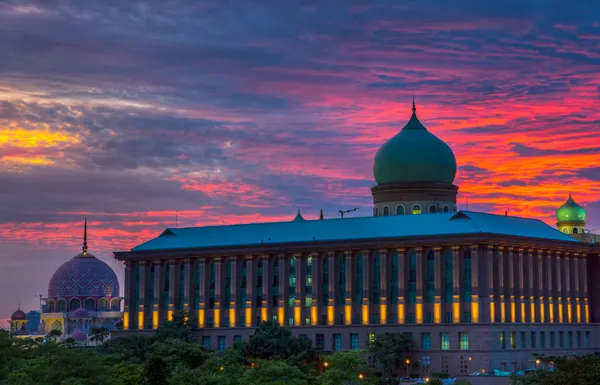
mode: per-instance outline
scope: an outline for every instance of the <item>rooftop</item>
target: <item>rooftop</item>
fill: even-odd
[[[536,219],[491,214],[468,211],[415,215],[387,216],[281,222],[181,228],[169,228],[157,237],[133,248],[132,252],[146,252],[166,250],[203,249],[225,247],[237,247],[294,243],[328,242],[359,240],[461,235],[492,234],[576,243],[579,241]]]

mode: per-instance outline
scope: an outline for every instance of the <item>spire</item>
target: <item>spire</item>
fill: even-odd
[[[322,210],[321,208],[320,213],[319,219],[322,220],[324,219],[323,208]]]
[[[85,217],[84,228],[84,236],[83,245],[82,249],[84,254],[87,254],[88,247],[87,242],[87,217]]]
[[[303,221],[305,220],[301,214],[299,208],[296,216],[293,220],[294,221]]]
[[[415,97],[414,92],[414,88],[413,91],[413,95],[412,110],[414,114],[416,111]]]

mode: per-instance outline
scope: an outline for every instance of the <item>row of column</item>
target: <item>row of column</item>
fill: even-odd
[[[589,322],[586,255],[499,246],[451,247],[336,251],[303,253],[283,253],[276,255],[255,255],[155,261],[126,261],[124,329],[158,328],[160,322],[171,318],[176,309],[186,310],[196,317],[198,327],[252,327],[260,321],[275,320],[282,326],[325,325],[483,322]],[[257,295],[258,281],[257,267],[262,273],[262,293]],[[231,272],[225,273],[227,261],[231,261]],[[376,257],[379,265],[378,271],[372,271]],[[373,287],[373,282],[378,277],[379,287]],[[230,283],[225,294],[226,278]],[[245,278],[245,288],[240,284]]]

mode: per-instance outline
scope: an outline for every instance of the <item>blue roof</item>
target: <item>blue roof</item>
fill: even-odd
[[[533,238],[576,243],[577,240],[536,219],[524,218],[466,211],[415,215],[388,216],[317,220],[213,226],[186,228],[169,228],[156,238],[135,247],[131,251],[153,251],[198,248],[239,247],[266,244],[275,244],[325,242],[394,238],[459,235],[472,235],[485,233]]]

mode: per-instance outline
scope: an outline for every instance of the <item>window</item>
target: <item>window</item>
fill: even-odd
[[[296,256],[291,256],[289,263],[289,284],[288,297],[289,299],[288,304],[291,309],[295,306],[296,290]],[[290,325],[293,325],[293,317],[290,317]]]
[[[422,333],[421,336],[421,348],[424,352],[425,351],[431,350],[431,333]]]
[[[573,228],[573,234],[578,234],[578,229],[577,228]]]
[[[585,333],[585,347],[588,348],[590,347],[590,333],[591,332],[587,331]]]
[[[555,346],[555,334],[552,330],[549,334],[549,346],[550,348],[554,348]]]
[[[432,213],[436,213],[437,211],[437,209],[435,205],[431,204],[429,207],[429,212]]]
[[[581,348],[582,346],[582,333],[581,331],[577,331],[577,337],[576,346],[577,348]]]
[[[309,255],[306,260],[306,270],[305,293],[305,306],[309,307],[313,305],[312,288],[313,283],[312,279],[312,275],[313,257]],[[310,324],[310,320],[306,325]]]
[[[381,294],[380,290],[381,286],[381,277],[380,273],[381,269],[380,270],[381,261],[380,254],[381,253],[377,252],[371,265],[372,267],[371,275],[372,285],[372,300],[374,305],[379,305],[380,303]],[[374,319],[373,323],[378,324]]]
[[[462,350],[468,350],[469,348],[469,342],[468,333],[466,332],[460,332],[458,333],[459,341],[459,349]]]
[[[185,276],[185,264],[181,262],[180,266],[179,277],[179,284],[178,291],[179,295],[178,302],[178,307],[179,311],[184,309],[185,299],[185,283],[186,285]]]
[[[511,331],[510,334],[510,341],[511,349],[516,349],[516,333],[515,331]]]
[[[428,323],[433,323],[433,313],[431,312],[427,312],[426,318],[425,322]]]
[[[522,331],[520,333],[520,347],[521,349],[525,349],[526,347],[526,332]]]
[[[209,349],[211,348],[210,343],[210,336],[203,336],[203,344],[204,348]]]
[[[333,339],[334,351],[341,351],[341,334],[333,334]]]
[[[568,349],[573,347],[573,333],[572,331],[568,331],[567,342]]]
[[[241,343],[242,341],[242,336],[240,335],[234,335],[233,340],[234,343]]]
[[[451,312],[446,312],[445,317],[445,322],[448,323],[452,323],[452,316]]]
[[[197,261],[195,265],[194,274],[194,303],[195,309],[199,309],[200,307],[200,281],[201,273],[200,271],[201,265],[199,261]]]
[[[441,332],[440,335],[440,342],[441,350],[449,350],[450,348],[450,338],[449,333],[445,332]]]
[[[389,216],[390,214],[390,208],[387,206],[385,206],[383,211],[383,215],[385,216]]]
[[[391,278],[391,304],[398,304],[398,263],[397,250],[392,256],[391,267],[392,265]],[[392,323],[396,323],[393,320]]]
[[[210,275],[209,280],[209,307],[210,309],[214,309],[215,303],[215,291],[216,285],[215,287],[216,281],[216,265],[214,261],[210,261],[209,268]]]
[[[359,338],[358,334],[354,333],[353,333],[351,334],[350,335],[350,349],[353,350],[358,350],[359,348]]]
[[[426,268],[427,266],[426,279],[427,279],[426,284],[426,303],[434,303],[435,285],[435,265],[434,250],[430,249],[427,255],[427,263]]]
[[[398,205],[396,208],[396,215],[405,215],[405,207],[402,205]]]
[[[421,214],[421,206],[419,205],[414,205],[412,209],[412,214]]]
[[[322,302],[325,306],[326,305],[328,304],[329,294],[329,260],[330,258],[331,257],[327,256],[323,258],[322,271],[322,283],[323,287],[322,296]]]
[[[255,307],[261,307],[262,303],[263,289],[263,258],[260,258],[257,263],[256,278],[256,296]]]
[[[362,304],[363,282],[363,259],[361,253],[356,260],[356,271],[354,285],[355,289],[354,304]]]
[[[378,216],[378,209],[379,208],[375,207],[373,209],[373,216]]]
[[[506,349],[506,337],[505,332],[500,332],[500,346],[502,350]]]
[[[164,285],[163,288],[163,308],[168,309],[170,301],[170,295],[169,297],[170,289],[169,291],[170,283],[170,270],[171,264],[167,263],[165,267]]]
[[[530,339],[530,347],[531,349],[535,349],[536,347],[536,332],[531,332]]]
[[[446,249],[445,252],[444,262],[445,272],[444,283],[445,281],[444,290],[444,297],[446,303],[452,303],[453,298],[453,258],[451,249]],[[451,316],[450,319],[445,322],[451,323]]]
[[[227,309],[229,309],[231,304],[231,277],[232,261],[231,259],[227,259],[225,263],[225,277],[224,294],[223,307]]]
[[[344,305],[345,301],[346,287],[346,259],[345,255],[341,255],[339,260],[338,293],[338,304]]]
[[[411,250],[409,254],[409,273],[408,286],[409,292],[408,299],[408,304],[416,304],[416,250]]]
[[[324,345],[324,334],[316,334],[316,341],[315,343],[316,347],[321,347],[321,349]]]
[[[448,206],[446,205],[444,205],[443,208],[443,212],[448,212],[450,211]]]
[[[369,333],[368,336],[369,343],[371,343],[375,342],[376,338],[376,337],[375,333]]]
[[[226,347],[226,341],[225,336],[218,336],[218,348],[219,352],[224,352]]]
[[[559,346],[560,348],[564,348],[564,333],[563,331],[559,331],[558,340],[559,338]]]
[[[545,344],[545,333],[544,331],[540,331],[540,348],[542,349],[546,347]]]

